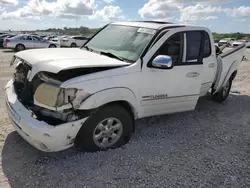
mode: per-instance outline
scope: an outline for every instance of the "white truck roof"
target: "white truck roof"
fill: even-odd
[[[109,24],[117,25],[132,26],[137,27],[141,27],[146,28],[155,29],[157,30],[162,28],[166,28],[171,27],[169,28],[181,26],[184,27],[189,27],[198,29],[207,30],[207,28],[203,27],[202,27],[191,25],[176,24],[168,22],[152,21],[130,21],[126,22],[117,22],[111,23]]]

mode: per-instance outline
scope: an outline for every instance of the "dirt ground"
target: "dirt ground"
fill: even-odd
[[[44,153],[37,150],[24,141],[14,130],[9,121],[5,110],[4,93],[4,87],[7,81],[12,76],[13,70],[8,64],[14,52],[0,49],[0,111],[1,115],[0,122],[0,188],[12,187],[16,188],[57,187],[63,188],[84,187],[98,188],[125,187],[147,187],[151,188],[158,187],[184,187],[213,188],[222,187],[243,188],[250,187],[250,61],[243,61],[239,73],[234,81],[232,90],[239,90],[240,94],[231,94],[227,101],[222,104],[214,103],[209,96],[200,100],[195,111],[147,118],[136,121],[136,130],[132,139],[129,143],[121,148],[105,152],[91,153],[81,153],[72,148],[63,152],[53,153]],[[246,50],[246,57],[250,60],[250,50]]]

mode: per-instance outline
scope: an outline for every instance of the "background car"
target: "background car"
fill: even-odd
[[[233,46],[236,47],[242,44],[245,44],[249,41],[245,40],[241,39],[243,40],[238,40],[234,42],[233,41]]]
[[[42,39],[45,40],[50,41],[54,38],[57,38],[57,36],[53,35],[54,36],[48,35],[50,36],[46,36],[46,37]]]
[[[88,41],[88,37],[82,36],[73,36],[69,37],[65,37],[61,38],[60,42],[61,46],[66,47],[80,47]]]
[[[214,43],[217,47],[220,40],[215,38],[214,41]]]
[[[250,42],[247,42],[246,45],[247,48],[250,48]]]
[[[218,44],[219,47],[225,45],[223,44],[227,44],[228,47],[232,46],[233,42],[235,42],[235,39],[233,38],[223,38],[225,39],[221,39]]]
[[[11,38],[15,36],[14,34],[4,34],[0,35],[0,47],[3,47],[4,38]]]
[[[56,48],[60,46],[56,43],[51,41],[46,41],[41,38],[37,36],[31,35],[17,35],[17,36],[10,38],[5,38],[4,41],[4,45],[3,43],[4,48],[13,49],[17,51],[21,51],[27,49],[44,48]]]
[[[4,32],[0,32],[0,35],[7,34],[9,33]]]

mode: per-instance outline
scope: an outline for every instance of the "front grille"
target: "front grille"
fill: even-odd
[[[28,74],[31,69],[31,66],[24,62],[20,62],[16,68],[13,78],[14,84],[14,88],[17,95],[18,99],[24,103],[25,103],[28,101],[26,100],[30,98],[30,90],[29,85],[30,85],[27,78]]]

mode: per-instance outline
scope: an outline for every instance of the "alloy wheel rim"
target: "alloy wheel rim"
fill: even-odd
[[[116,118],[112,117],[110,117],[100,122],[96,127],[93,133],[93,140],[96,145],[101,148],[107,148],[113,146],[121,137],[123,131],[123,127],[121,121]]]
[[[20,51],[24,49],[23,46],[19,45],[18,48],[19,52]]]

